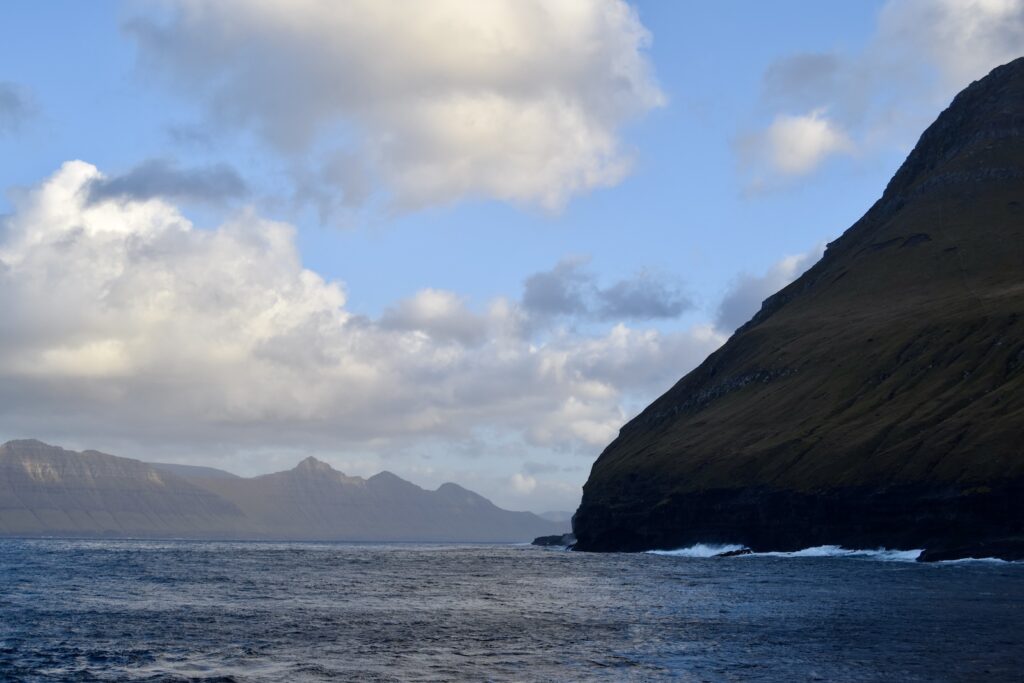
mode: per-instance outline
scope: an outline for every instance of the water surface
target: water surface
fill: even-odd
[[[743,681],[937,681],[1024,680],[1024,565],[970,562],[930,565],[854,556],[704,558],[642,554],[598,555],[516,546],[445,546],[116,541],[0,540],[0,675],[16,680],[432,681],[453,680],[530,681],[620,680]]]

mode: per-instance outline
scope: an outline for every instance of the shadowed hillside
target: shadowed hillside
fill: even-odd
[[[629,550],[681,547],[698,542],[740,542],[756,549],[792,549],[823,544],[928,548],[930,558],[971,555],[1024,556],[1024,59],[1017,59],[964,90],[926,132],[870,211],[829,247],[820,262],[793,283],[764,302],[761,311],[714,354],[626,425],[595,463],[573,524],[582,550]]]

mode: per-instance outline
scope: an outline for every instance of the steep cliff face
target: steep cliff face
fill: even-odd
[[[573,523],[580,550],[627,550],[678,547],[698,542],[740,542],[757,549],[791,549],[828,543],[852,546],[927,547],[931,557],[978,555],[1024,556],[1024,59],[1018,59],[965,89],[926,132],[873,208],[828,248],[820,263],[764,303],[761,310],[721,348],[624,427],[595,463]]]

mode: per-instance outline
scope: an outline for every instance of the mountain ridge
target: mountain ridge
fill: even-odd
[[[73,536],[366,541],[524,542],[557,526],[532,514],[502,510],[477,494],[449,482],[430,492],[387,471],[366,479],[349,476],[314,458],[306,458],[290,470],[246,478],[211,468],[148,463],[94,451],[73,452],[35,440],[12,440],[0,446],[0,535],[62,535]]]

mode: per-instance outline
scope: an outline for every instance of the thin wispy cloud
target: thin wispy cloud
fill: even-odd
[[[26,124],[38,116],[39,108],[30,89],[23,85],[10,82],[0,81],[0,135],[11,134],[21,131]]]
[[[524,282],[521,308],[540,322],[562,318],[575,319],[581,321],[625,321],[674,319],[697,307],[676,279],[650,271],[643,271],[603,287],[598,277],[587,269],[588,258],[573,257],[564,259],[548,270],[532,274]]]
[[[176,201],[193,201],[217,203],[246,197],[249,191],[246,183],[234,168],[224,163],[197,167],[181,168],[175,162],[164,159],[150,159],[119,175],[93,179],[86,188],[88,202],[93,203],[110,200],[127,201],[143,201],[155,198],[163,198]]]

